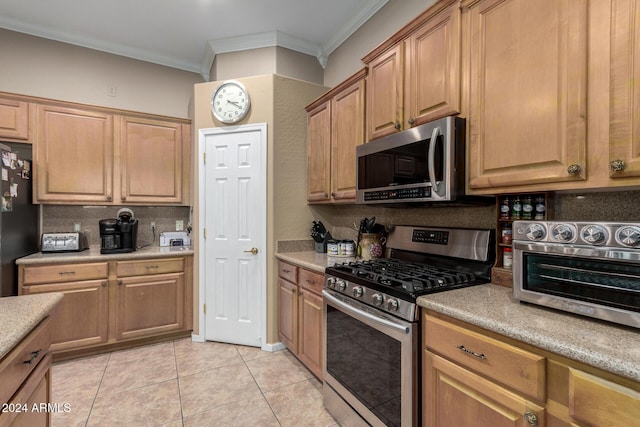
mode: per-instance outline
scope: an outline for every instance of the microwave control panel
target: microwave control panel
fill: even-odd
[[[431,197],[431,187],[415,187],[413,188],[405,188],[385,190],[368,191],[364,192],[364,201],[398,200],[401,199],[418,199]]]

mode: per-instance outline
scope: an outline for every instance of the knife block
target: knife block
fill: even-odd
[[[328,232],[324,235],[324,239],[323,242],[314,242],[315,244],[315,252],[320,253],[326,253],[327,251],[327,242],[332,239],[330,232],[326,231]]]

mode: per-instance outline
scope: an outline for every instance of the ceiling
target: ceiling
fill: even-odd
[[[194,72],[207,76],[215,54],[277,45],[317,57],[324,67],[328,55],[383,6],[389,0],[107,0],[1,0],[0,5],[0,28],[7,29]]]

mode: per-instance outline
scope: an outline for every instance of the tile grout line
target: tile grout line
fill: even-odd
[[[282,427],[282,424],[278,416],[275,412],[271,404],[264,394],[264,392],[257,381],[253,373],[247,364],[247,362],[239,351],[237,346],[234,346],[247,370],[251,376],[253,380],[261,394],[261,395],[271,411],[278,424],[278,425]]]
[[[107,361],[105,364],[100,380],[100,381],[97,388],[89,410],[89,413],[85,422],[85,427],[87,427],[88,426],[91,415],[100,388],[104,379],[105,374],[111,358],[112,352],[108,353]]]
[[[176,344],[176,340],[173,340],[174,357],[176,372],[176,376],[178,391],[178,398],[180,406],[180,420],[183,427],[184,427],[184,415],[182,399],[182,395],[180,385],[180,374],[178,368],[177,357]]]

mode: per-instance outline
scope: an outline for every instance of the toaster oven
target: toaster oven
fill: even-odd
[[[87,235],[83,232],[48,232],[41,235],[41,252],[47,253],[48,252],[77,252],[89,249]]]

